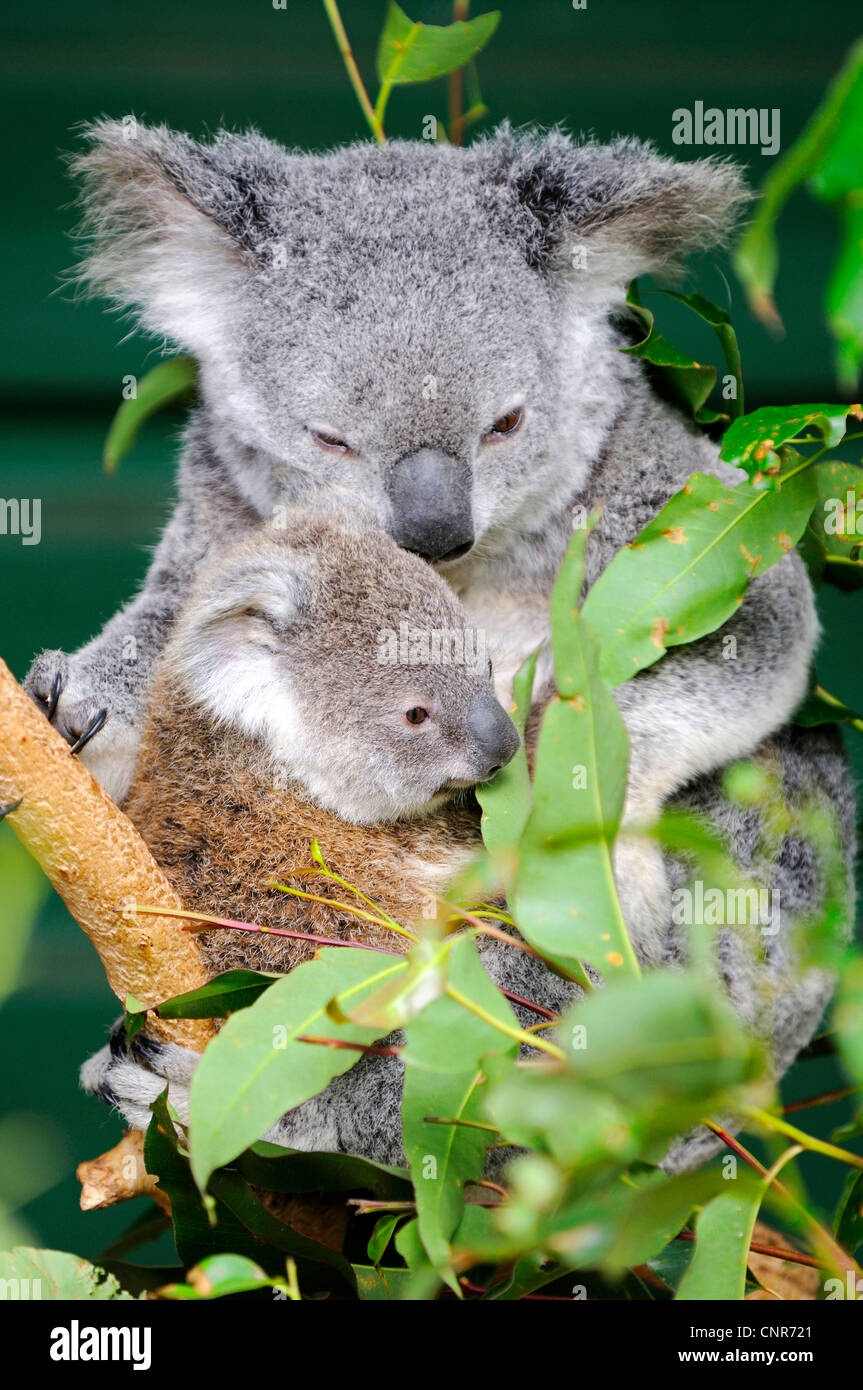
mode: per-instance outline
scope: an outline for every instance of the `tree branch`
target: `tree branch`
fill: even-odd
[[[136,918],[131,910],[137,902],[181,909],[183,904],[131,822],[122,813],[27,696],[0,659],[0,804],[21,803],[6,817],[19,839],[36,859],[73,916],[91,940],[103,964],[111,989],[122,1002],[129,992],[150,1006],[206,983],[207,975],[193,938],[168,918]],[[146,1026],[155,1036],[201,1051],[214,1031],[211,1020],[162,1020],[152,1017]]]

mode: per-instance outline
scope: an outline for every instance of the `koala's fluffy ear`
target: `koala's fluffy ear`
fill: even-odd
[[[208,710],[213,717],[256,734],[277,704],[284,714],[286,695],[283,672],[274,663],[274,652],[289,642],[292,626],[306,624],[308,612],[308,585],[286,546],[283,554],[274,553],[276,548],[253,541],[218,559],[200,575],[171,636],[163,660],[163,668],[192,702]],[[272,699],[262,699],[263,692],[271,692]]]
[[[252,189],[260,186],[259,168],[290,157],[256,135],[237,136],[221,132],[209,147],[164,127],[147,127],[130,118],[120,121],[98,121],[85,129],[86,149],[69,162],[82,187],[83,233],[89,242],[81,268],[81,279],[120,307],[136,309],[144,328],[202,355],[230,335],[231,306],[242,287],[249,259],[267,235]]]
[[[587,301],[610,302],[620,298],[629,280],[642,273],[674,274],[687,255],[725,242],[749,196],[738,168],[726,162],[710,160],[682,162],[659,155],[650,145],[634,139],[620,139],[606,146],[592,141],[576,142],[560,131],[515,133],[504,125],[483,146],[497,185],[505,184],[524,213],[525,252],[531,265],[572,276]]]

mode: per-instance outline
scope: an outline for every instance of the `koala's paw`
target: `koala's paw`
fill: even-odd
[[[81,683],[74,678],[70,660],[62,651],[49,651],[42,652],[34,661],[24,683],[24,688],[53,725],[72,747],[72,751],[79,752],[99,733],[107,721],[109,710],[105,701],[78,688]]]
[[[36,658],[24,682],[24,688],[52,724],[71,746],[71,752],[83,754],[83,760],[92,773],[118,804],[123,801],[132,779],[139,745],[139,731],[136,725],[134,708],[127,697],[124,702],[122,688],[113,697],[104,683],[92,680],[87,665],[58,651],[46,651]]]
[[[168,1043],[160,1043],[139,1032],[127,1046],[124,1021],[121,1017],[112,1028],[109,1043],[84,1063],[80,1073],[82,1087],[119,1111],[132,1129],[147,1130],[151,1117],[150,1106],[168,1086],[168,1099],[183,1124],[189,1124],[189,1087],[200,1056],[194,1051]]]

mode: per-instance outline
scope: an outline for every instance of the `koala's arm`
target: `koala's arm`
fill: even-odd
[[[35,658],[24,684],[28,692],[70,744],[86,738],[82,759],[115,800],[121,802],[129,787],[139,744],[142,713],[151,669],[171,629],[196,564],[205,550],[202,541],[203,527],[195,525],[191,506],[181,499],[156,550],[141,592],[109,621],[101,633],[72,655],[50,650]],[[98,731],[87,739],[88,731],[96,726]]]
[[[334,1078],[324,1091],[284,1115],[260,1138],[295,1150],[355,1153],[381,1163],[405,1165],[401,1119],[403,1065],[399,1057],[369,1055],[361,1060],[347,1072]],[[82,1087],[119,1111],[130,1128],[145,1131],[151,1118],[150,1105],[168,1087],[168,1099],[183,1124],[189,1123],[189,1091],[200,1054],[175,1044],[156,1042],[140,1032],[127,1044],[123,1018],[114,1024],[108,1044],[86,1062],[79,1073]],[[403,1042],[401,1033],[381,1040],[387,1044]]]
[[[630,737],[630,773],[625,819],[630,822],[653,819],[667,798],[697,775],[707,773],[752,753],[761,741],[787,723],[806,694],[810,662],[819,631],[813,595],[802,559],[792,551],[771,569],[753,580],[737,613],[722,628],[692,644],[672,650],[656,664],[617,689],[615,695]]]

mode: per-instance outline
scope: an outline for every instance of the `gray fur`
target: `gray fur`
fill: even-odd
[[[515,135],[506,127],[466,151],[420,143],[363,144],[317,156],[288,152],[256,136],[221,135],[208,147],[166,130],[99,123],[76,167],[85,184],[92,244],[85,271],[96,291],[136,310],[148,330],[194,352],[201,363],[202,403],[190,423],[180,469],[180,498],[142,592],[94,641],[70,659],[47,653],[34,665],[28,688],[47,704],[58,663],[68,681],[55,718],[69,736],[99,706],[109,708],[109,721],[84,752],[85,759],[116,797],[128,786],[152,661],[167,638],[197,562],[281,507],[314,496],[363,508],[370,521],[398,533],[388,481],[399,461],[426,449],[459,461],[471,480],[473,548],[439,568],[489,639],[502,697],[519,663],[548,635],[548,595],[571,533],[574,508],[605,507],[588,549],[588,584],[697,468],[734,480],[717,462],[716,448],[652,393],[637,361],[618,352],[624,340],[613,320],[631,276],[647,270],[667,271],[726,236],[745,198],[735,170],[713,161],[676,164],[635,141],[578,144],[559,133]],[[673,653],[617,692],[632,744],[626,827],[651,816],[669,797],[757,748],[788,721],[804,692],[818,624],[800,559],[791,554],[754,583],[724,634],[737,637],[737,660],[726,662],[719,634]],[[648,964],[663,963],[667,944],[668,865],[624,835],[615,860],[626,917],[637,951]],[[776,1026],[780,1066],[807,1040],[822,990],[799,1013],[790,1005]],[[505,440],[489,438],[495,419],[523,405],[524,426]],[[844,819],[853,801],[847,777],[837,771],[834,790]],[[349,449],[324,453],[314,439],[314,429],[346,439]],[[138,645],[134,664],[122,662],[123,640],[131,634]],[[540,686],[551,677],[547,649],[540,666]]]

